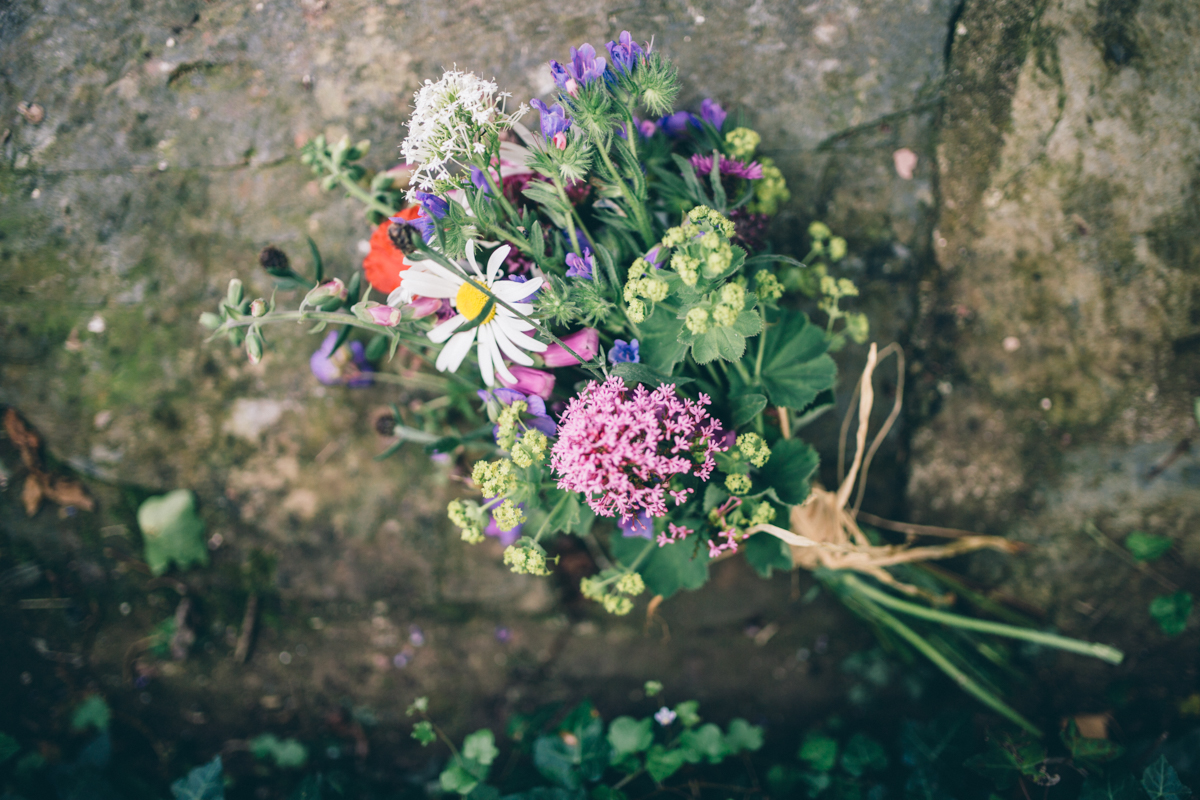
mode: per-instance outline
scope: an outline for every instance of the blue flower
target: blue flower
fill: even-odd
[[[667,253],[659,245],[655,245],[651,250],[646,253],[643,258],[648,264],[656,269],[660,269],[665,262]]]
[[[647,539],[651,539],[653,534],[653,523],[648,512],[644,509],[635,516],[619,521],[618,525],[622,532],[622,535],[627,538],[638,537]]]
[[[616,42],[611,41],[607,43],[606,48],[612,60],[614,68],[621,73],[630,72],[644,52],[628,31],[623,31]]]
[[[412,220],[410,224],[419,231],[424,239],[428,242],[435,234],[434,219],[443,219],[450,209],[447,201],[435,195],[417,190],[414,195],[421,209],[416,219]]]
[[[719,131],[720,131],[727,115],[723,108],[712,98],[707,98],[701,102],[701,112],[700,117]]]
[[[629,342],[617,338],[608,353],[609,362],[613,364],[622,363],[640,363],[639,346],[638,340],[635,339]]]
[[[689,112],[685,111],[679,111],[671,115],[661,118],[659,122],[668,135],[675,137],[683,136],[691,126],[699,127],[697,118]]]
[[[582,248],[583,258],[574,253],[569,253],[566,257],[566,262],[568,266],[566,277],[581,278],[589,280],[594,280],[593,273],[595,262],[594,256],[591,250],[586,247]]]
[[[545,139],[549,140],[559,133],[567,131],[571,126],[572,122],[566,115],[566,111],[560,104],[556,103],[548,107],[540,100],[535,98],[529,102],[532,107],[539,111],[541,118],[541,131]]]
[[[552,77],[559,88],[563,89],[567,89],[567,83],[572,77],[565,67],[559,62],[552,59],[549,63]]]
[[[571,47],[571,71],[573,75],[580,84],[585,86],[602,77],[606,69],[606,60],[602,58],[597,58],[595,50],[590,44],[584,44],[577,50]]]

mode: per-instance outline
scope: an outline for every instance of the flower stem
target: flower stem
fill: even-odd
[[[636,200],[610,158],[606,147],[596,147],[601,158],[628,204],[638,226],[646,248],[650,248],[654,243],[650,224],[641,203]]]
[[[902,600],[868,585],[852,575],[845,575],[842,580],[849,587],[878,603],[903,613],[956,627],[988,633],[1031,642],[1101,659],[1109,663],[1120,664],[1124,653],[1108,645],[1087,642],[1058,635],[985,620],[979,620],[951,613],[928,608]]]
[[[390,217],[397,213],[394,209],[381,202],[351,179],[347,173],[337,168],[331,159],[323,155],[322,151],[317,150],[317,156],[330,173],[336,175],[339,182],[349,194],[363,203],[371,210],[376,211],[386,217]]]

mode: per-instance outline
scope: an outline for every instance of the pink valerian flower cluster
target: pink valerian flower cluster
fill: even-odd
[[[736,552],[741,538],[736,527],[721,531],[716,537],[708,540],[709,558],[715,558],[724,551]],[[723,505],[716,510],[716,516],[720,519],[742,504],[741,498],[732,495]],[[719,544],[716,539],[725,539]]]
[[[663,385],[652,391],[639,384],[631,392],[620,377],[612,376],[603,383],[591,382],[571,401],[560,418],[558,438],[552,449],[551,465],[559,477],[558,488],[583,493],[592,509],[599,515],[629,519],[643,510],[656,518],[667,514],[666,496],[672,476],[690,474],[706,481],[716,466],[712,454],[728,448],[717,441],[722,425],[703,408],[712,401],[702,393],[698,402],[677,397],[674,385]],[[671,492],[677,506],[686,500],[687,491]]]
[[[670,544],[682,541],[694,532],[685,526],[680,526],[673,523],[668,523],[668,527],[669,533],[659,533],[656,542],[660,548]]]

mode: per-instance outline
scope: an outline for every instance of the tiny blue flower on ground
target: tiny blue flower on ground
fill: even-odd
[[[613,364],[622,363],[639,363],[640,361],[638,340],[635,339],[629,342],[617,338],[608,353],[609,362]]]
[[[664,727],[670,725],[676,718],[678,714],[665,706],[655,713],[654,717],[657,722]]]
[[[570,252],[566,257],[566,261],[568,268],[566,275],[568,277],[583,278],[589,280],[594,280],[593,273],[595,262],[594,256],[590,248],[585,247],[581,249],[583,253],[582,259],[579,255]]]

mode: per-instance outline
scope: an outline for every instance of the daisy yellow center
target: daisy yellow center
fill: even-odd
[[[489,301],[489,297],[470,283],[463,282],[456,295],[456,306],[458,311],[469,320],[475,319],[483,310]],[[491,321],[497,314],[494,305],[488,315],[480,324],[485,324]]]

